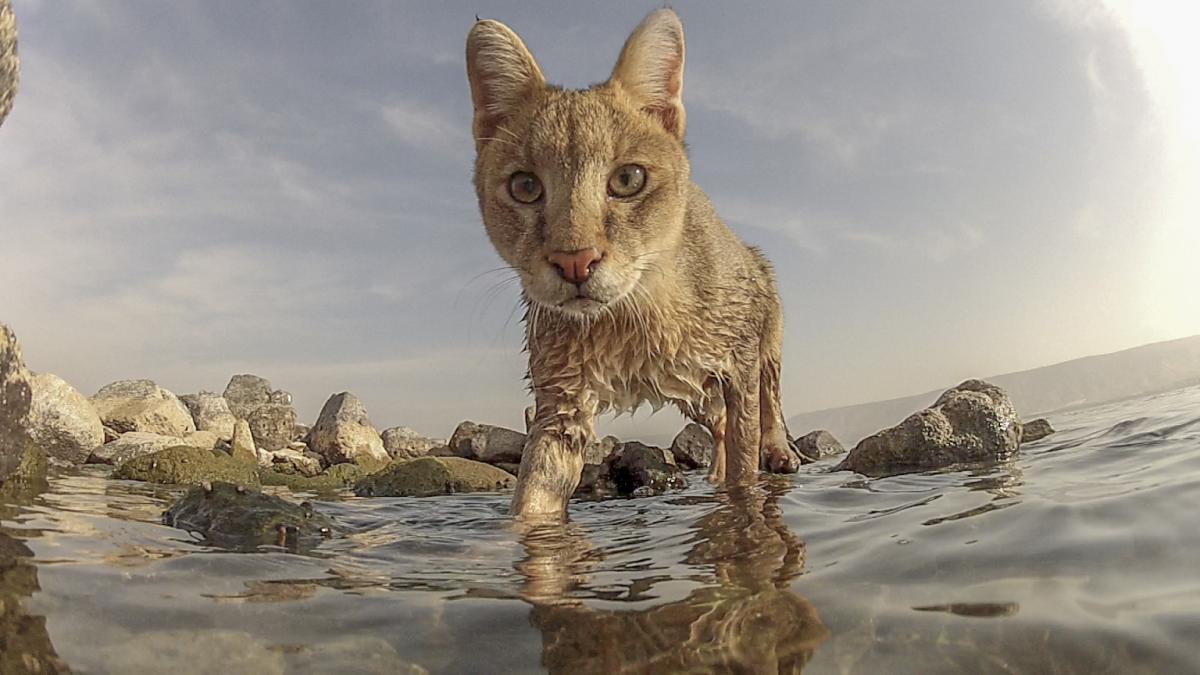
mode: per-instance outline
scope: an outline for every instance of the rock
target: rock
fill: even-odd
[[[224,397],[211,392],[202,391],[198,393],[179,396],[180,400],[190,412],[197,430],[216,432],[222,440],[229,441],[233,438],[234,425],[237,420]]]
[[[700,424],[693,422],[687,425],[673,440],[670,450],[676,464],[685,469],[696,469],[710,466],[715,447],[713,439],[708,430]]]
[[[680,489],[686,487],[686,479],[669,451],[634,441],[623,443],[604,463],[608,476],[617,493],[622,496],[645,496],[651,494],[660,494],[670,489]]]
[[[291,448],[285,448],[271,452],[272,458],[272,467],[276,472],[294,474],[311,477],[321,473],[322,468],[319,460]]]
[[[316,452],[330,465],[346,462],[355,463],[369,471],[382,467],[389,459],[379,434],[371,424],[364,406],[358,398],[349,393],[344,392],[334,395],[325,403],[318,418],[309,435],[308,446]]]
[[[19,79],[19,60],[17,50],[17,34],[15,20],[15,15],[8,0],[2,0],[0,4],[0,125],[11,109],[16,92]]]
[[[513,475],[487,464],[457,457],[425,457],[391,464],[384,469],[367,476],[356,483],[354,490],[359,497],[419,497],[468,492],[495,491],[511,489],[516,481]]]
[[[170,447],[183,446],[213,451],[219,440],[214,432],[206,431],[204,432],[194,432],[184,437],[167,436],[148,432],[130,432],[123,434],[115,440],[105,444],[93,450],[87,459],[87,463],[119,465],[134,458],[151,454]]]
[[[308,436],[311,430],[309,426],[302,423],[297,423],[293,429],[292,438],[292,442],[303,442]]]
[[[114,479],[136,480],[164,484],[197,485],[207,482],[226,481],[247,486],[259,486],[259,481],[255,466],[239,462],[223,452],[207,449],[183,446],[173,446],[157,452],[132,458],[120,465],[113,474]]]
[[[191,414],[173,393],[160,387],[152,381],[144,379],[117,381],[105,386],[93,396],[91,400],[105,425],[121,433],[139,431],[179,437],[197,430]]]
[[[588,444],[585,450],[584,457],[585,465],[590,464],[601,464],[621,445],[621,441],[616,437],[610,435]]]
[[[283,449],[295,440],[296,414],[292,406],[279,403],[269,402],[259,406],[252,411],[247,419],[251,431],[257,447],[272,451]]]
[[[1018,449],[1021,432],[1020,421],[1006,393],[999,388],[981,380],[969,380],[942,394],[930,408],[915,413],[896,426],[877,433],[859,442],[834,470],[850,470],[874,477],[941,468],[959,463],[989,460],[1003,461],[1013,457]]]
[[[520,463],[526,439],[525,435],[507,428],[464,421],[455,430],[448,444],[455,456],[491,464],[504,463]]]
[[[802,463],[808,464],[825,458],[837,456],[845,453],[845,449],[842,445],[830,432],[823,430],[815,430],[796,439],[790,443],[792,449],[800,458]]]
[[[384,430],[381,435],[384,447],[389,457],[393,460],[411,459],[427,455],[432,449],[446,445],[446,441],[424,437],[411,428],[401,426]]]
[[[1039,418],[1022,425],[1021,443],[1031,443],[1042,439],[1056,432],[1046,418]]]
[[[296,544],[305,543],[312,545],[331,535],[335,527],[332,520],[313,509],[308,502],[297,505],[283,499],[228,482],[214,482],[208,485],[194,487],[167,509],[162,516],[164,524],[199,534],[209,542],[221,546],[240,547],[265,543]]]
[[[107,426],[103,426],[104,436],[104,442],[106,443],[111,442],[119,438],[123,434]]]
[[[34,375],[30,380],[32,397],[27,427],[31,440],[52,459],[73,465],[84,463],[94,449],[104,444],[104,428],[96,409],[86,397],[58,376],[48,373]]]
[[[327,492],[333,492],[353,485],[364,476],[363,470],[357,465],[346,463],[331,466],[315,476],[306,476],[296,473],[282,473],[271,468],[259,468],[259,478],[263,485],[285,486],[294,491]]]
[[[271,384],[268,380],[252,374],[240,374],[232,376],[222,395],[226,400],[231,411],[238,419],[248,419],[250,414],[259,406],[270,402],[273,390]]]
[[[26,454],[32,451],[33,446],[27,432],[27,424],[32,398],[30,375],[23,362],[20,347],[14,334],[6,325],[0,323],[0,482],[4,481],[18,469],[26,459]],[[0,14],[0,29],[4,28],[2,22],[4,17]]]
[[[248,421],[236,418],[231,441],[231,457],[240,462],[258,464],[258,450],[253,438]]]

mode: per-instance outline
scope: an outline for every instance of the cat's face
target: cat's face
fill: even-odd
[[[516,35],[497,22],[478,22],[468,38],[467,61],[475,106],[476,166],[475,182],[485,227],[498,253],[519,273],[528,299],[539,306],[585,317],[645,293],[646,276],[655,274],[680,244],[690,172],[682,142],[684,119],[680,98],[683,60],[683,31],[673,12],[659,11],[648,17],[629,39],[610,81],[584,91],[564,91],[546,84],[537,65]]]

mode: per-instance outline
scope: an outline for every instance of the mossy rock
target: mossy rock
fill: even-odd
[[[270,542],[286,546],[314,545],[324,538],[332,536],[335,527],[333,521],[314,510],[311,503],[294,504],[282,498],[225,482],[217,482],[192,488],[163,514],[164,524],[200,534],[208,541],[217,545],[240,547]]]
[[[0,481],[0,519],[11,518],[15,513],[15,506],[30,504],[35,497],[49,488],[46,477],[48,464],[45,453],[40,449],[32,445],[27,445],[24,450],[17,466],[8,477]]]
[[[424,457],[416,459],[393,463],[380,471],[365,477],[357,482],[354,489],[357,496],[370,497],[390,497],[407,496],[420,497],[470,492],[500,491],[512,488],[516,480],[513,475],[488,464],[456,457]]]
[[[258,474],[262,485],[284,486],[294,491],[325,492],[332,492],[352,486],[366,473],[357,464],[341,463],[329,467],[319,475],[310,477],[290,472],[283,472],[270,468],[258,468]]]
[[[113,478],[166,484],[197,485],[207,482],[223,481],[257,487],[260,483],[255,467],[237,461],[221,451],[182,446],[176,446],[147,455],[131,459],[119,466],[113,474]]]

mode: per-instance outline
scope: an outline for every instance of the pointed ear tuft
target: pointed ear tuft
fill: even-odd
[[[671,9],[660,9],[649,14],[627,39],[610,79],[633,96],[645,111],[657,118],[668,132],[682,141],[685,129],[685,113],[682,101],[682,90],[685,53],[683,27],[677,15]]]
[[[466,47],[466,63],[474,110],[474,135],[478,143],[494,137],[497,128],[528,97],[545,86],[545,80],[535,60],[519,37],[504,24],[490,19],[476,22],[468,35]]]

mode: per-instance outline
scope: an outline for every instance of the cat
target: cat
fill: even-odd
[[[742,243],[719,218],[704,193],[692,183],[684,139],[686,116],[681,97],[685,54],[683,26],[672,9],[652,11],[630,35],[608,80],[584,90],[566,90],[549,84],[521,39],[502,22],[479,20],[467,35],[466,62],[474,111],[473,130],[477,153],[474,180],[484,227],[497,252],[521,279],[530,380],[536,403],[511,509],[516,517],[561,516],[580,479],[585,448],[594,438],[593,418],[604,411],[631,411],[642,404],[671,404],[709,429],[716,445],[709,480],[742,483],[754,481],[761,464],[772,471],[796,471],[799,459],[790,450],[780,404],[782,309],[771,266],[759,250]]]

